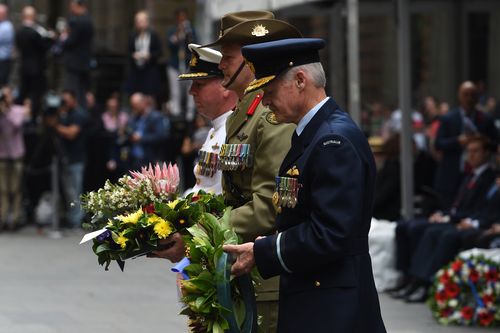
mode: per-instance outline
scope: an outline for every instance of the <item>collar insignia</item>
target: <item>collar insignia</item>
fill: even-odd
[[[243,141],[248,138],[248,134],[247,136],[244,132],[239,133],[236,137],[241,141]]]

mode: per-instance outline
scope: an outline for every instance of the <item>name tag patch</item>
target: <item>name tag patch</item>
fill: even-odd
[[[324,141],[322,144],[323,147],[330,146],[340,146],[342,145],[342,141],[338,139],[331,139]]]

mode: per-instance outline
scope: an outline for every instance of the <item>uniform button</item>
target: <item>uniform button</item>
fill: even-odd
[[[320,287],[321,283],[319,281],[315,281],[315,285],[316,287]]]

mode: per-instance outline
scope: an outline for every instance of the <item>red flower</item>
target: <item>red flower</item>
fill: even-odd
[[[461,267],[462,269],[463,262],[461,260],[457,260],[452,263],[451,268],[456,272],[460,271]]]
[[[446,308],[441,310],[440,311],[440,317],[446,318],[450,316],[453,310],[450,308]]]
[[[152,214],[155,213],[155,209],[153,204],[149,204],[149,205],[143,207],[143,211],[148,214]]]
[[[479,275],[478,271],[474,269],[471,269],[469,276],[469,278],[473,283],[477,283],[477,280],[478,282],[480,276]]]
[[[448,284],[448,283],[450,279],[450,277],[447,271],[445,271],[441,277],[439,279],[440,283],[444,284]]]
[[[447,297],[445,292],[443,291],[439,291],[441,292],[436,292],[435,294],[435,298],[437,302],[443,302],[447,300]]]
[[[492,322],[494,318],[492,313],[486,311],[484,312],[479,313],[479,322],[481,326],[489,326]]]
[[[457,284],[453,283],[449,283],[445,286],[445,290],[446,294],[449,298],[454,298],[460,293],[460,289]]]
[[[469,306],[466,306],[462,308],[461,312],[464,319],[465,320],[471,320],[474,314],[474,310],[473,308]]]
[[[197,195],[193,195],[191,199],[191,202],[195,202],[199,200],[201,198]]]
[[[485,273],[485,278],[487,281],[491,281],[495,282],[498,281],[499,277],[499,274],[495,268],[493,268],[489,270]]]
[[[482,299],[486,306],[487,305],[491,303],[493,303],[494,299],[492,295],[484,295],[482,298]]]

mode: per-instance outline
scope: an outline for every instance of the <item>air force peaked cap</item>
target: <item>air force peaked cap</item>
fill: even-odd
[[[191,60],[190,60],[188,72],[178,75],[179,80],[194,80],[211,78],[216,77],[223,77],[222,71],[218,68],[222,55],[219,51],[214,50],[210,48],[202,47],[197,44],[192,43],[187,46],[191,52]]]
[[[311,63],[320,62],[319,52],[325,45],[324,40],[315,38],[291,38],[274,41],[250,45],[242,47],[242,53],[248,65],[255,75],[256,79],[246,88],[245,93],[259,89],[268,84],[286,70],[293,67]]]

